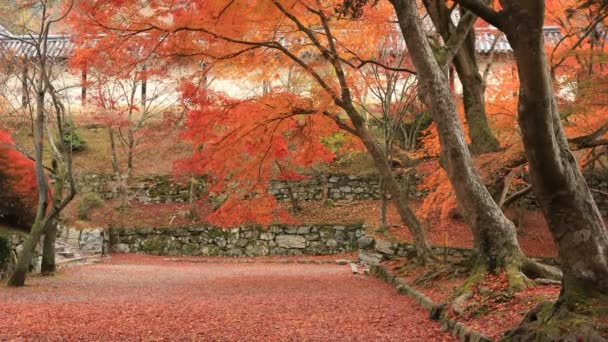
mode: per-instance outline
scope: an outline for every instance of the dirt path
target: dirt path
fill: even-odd
[[[352,275],[348,266],[339,265],[200,263],[167,261],[159,257],[121,255],[101,264],[73,267],[52,278],[33,277],[28,287],[20,289],[0,287],[0,340],[80,340],[109,341],[156,340],[271,341],[277,340],[334,341],[453,341],[452,337],[440,332],[439,325],[427,319],[427,313],[407,297],[398,295],[392,287],[374,278]]]

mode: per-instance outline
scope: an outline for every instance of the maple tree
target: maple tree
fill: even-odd
[[[178,100],[174,94],[177,84],[171,80],[171,75],[167,72],[170,66],[151,56],[142,56],[139,51],[150,42],[145,37],[124,42],[119,42],[109,38],[90,45],[91,36],[85,31],[78,31],[84,27],[73,24],[74,40],[78,45],[69,61],[70,68],[75,71],[82,71],[86,76],[82,85],[86,90],[87,105],[93,112],[92,122],[106,128],[109,137],[112,170],[123,194],[133,173],[135,156],[146,142],[151,130],[150,125],[160,121],[166,128],[171,124],[163,122],[163,114],[172,110]],[[176,130],[168,129],[167,135]]]
[[[257,69],[270,70],[276,74],[282,65],[298,65],[315,85],[309,90],[314,97],[315,111],[331,119],[340,128],[358,137],[370,154],[397,205],[403,221],[412,232],[420,259],[426,259],[431,254],[422,227],[414,214],[407,205],[387,159],[378,145],[376,139],[365,125],[364,118],[353,102],[357,92],[361,92],[358,70],[373,61],[369,58],[377,53],[377,47],[367,43],[369,38],[382,35],[393,27],[387,20],[389,7],[383,6],[368,9],[369,14],[356,21],[350,20],[340,14],[341,1],[323,3],[281,1],[246,1],[191,3],[176,5],[169,3],[159,2],[151,3],[147,11],[140,11],[138,3],[126,1],[117,3],[94,1],[83,1],[79,3],[79,13],[87,13],[81,20],[100,32],[110,27],[112,32],[122,32],[125,37],[144,33],[160,44],[154,45],[154,52],[161,56],[187,56],[205,59],[227,75],[246,66],[255,65]],[[243,11],[248,13],[247,20],[239,20]],[[362,39],[354,39],[350,32],[357,32]],[[270,72],[260,73],[267,79]],[[374,25],[363,25],[370,21]],[[122,16],[114,16],[119,11]]]
[[[38,197],[38,191],[36,183],[36,178],[34,170],[34,162],[18,151],[14,147],[14,142],[7,132],[0,130],[0,194],[0,220],[6,224],[27,231],[29,231],[34,220]]]
[[[43,235],[45,239],[42,260],[42,273],[51,274],[55,271],[55,256],[56,220],[61,212],[73,198],[76,192],[71,165],[71,150],[61,138],[63,133],[66,116],[66,107],[53,83],[53,67],[57,61],[48,52],[48,39],[52,25],[61,21],[72,8],[70,2],[65,6],[52,7],[53,4],[46,1],[38,2],[29,2],[15,4],[17,9],[26,8],[37,14],[32,17],[34,24],[30,21],[22,28],[28,31],[31,24],[38,31],[31,31],[27,38],[21,38],[21,42],[36,50],[35,57],[30,59],[25,56],[20,59],[20,63],[27,63],[29,69],[33,71],[31,75],[26,75],[27,89],[30,98],[36,102],[28,107],[34,120],[33,137],[35,150],[33,156],[38,197],[35,214],[31,228],[20,252],[14,270],[7,283],[12,286],[24,286],[34,249]],[[44,149],[46,145],[51,150],[52,162],[50,167],[44,165]],[[51,191],[45,170],[51,170],[55,178]]]
[[[275,197],[268,192],[270,181],[275,179],[289,181],[305,179],[301,172],[317,163],[333,161],[335,155],[320,140],[339,130],[333,120],[313,110],[307,109],[312,107],[307,99],[284,92],[274,91],[259,99],[245,101],[228,98],[224,95],[192,84],[184,84],[183,91],[188,110],[183,138],[192,143],[195,151],[190,159],[178,163],[177,167],[183,172],[208,175],[212,184],[209,190],[214,193],[224,193],[226,197],[220,207],[209,216],[209,221],[225,226],[232,226],[244,223],[257,223],[267,225],[274,222],[292,221],[285,210],[277,207]]]

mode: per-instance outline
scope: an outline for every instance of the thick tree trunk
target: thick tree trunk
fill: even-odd
[[[425,260],[429,259],[432,255],[430,248],[426,239],[426,235],[422,226],[415,215],[407,204],[400,187],[390,166],[388,159],[380,147],[377,143],[375,138],[368,129],[363,119],[353,106],[345,106],[345,110],[354,126],[357,134],[372,158],[383,182],[384,187],[394,200],[398,212],[402,221],[408,228],[411,233],[415,243],[418,258]]]
[[[463,88],[463,99],[465,114],[471,142],[470,147],[473,153],[479,154],[499,151],[500,145],[493,133],[487,120],[484,95],[485,91],[482,79],[480,75],[475,57],[474,52],[469,51],[469,45],[474,43],[474,32],[471,31],[467,40],[455,57],[454,64]]]
[[[56,253],[55,249],[55,245],[57,233],[57,222],[55,221],[49,222],[48,226],[44,233],[43,247],[41,269],[41,273],[44,275],[49,275],[55,273],[56,269],[56,262],[55,257]]]
[[[463,98],[465,114],[471,142],[470,148],[472,152],[478,154],[499,151],[500,145],[492,131],[487,119],[487,114],[485,108],[485,89],[482,77],[480,74],[475,52],[475,34],[472,28],[468,33],[465,40],[454,57],[453,63],[463,88]],[[444,41],[448,41],[454,32],[449,10],[443,1],[437,0],[423,0],[424,4],[434,23],[436,28],[441,35]]]
[[[478,251],[480,265],[489,271],[514,267],[521,267],[524,259],[516,238],[515,227],[503,214],[485,187],[476,169],[465,141],[464,134],[445,75],[440,68],[430,47],[421,25],[415,0],[391,0],[396,10],[400,27],[419,78],[419,91],[436,124],[441,145],[441,163],[446,172],[453,187],[459,204],[463,211],[463,216],[473,233],[475,246]]]
[[[598,294],[608,295],[608,235],[601,216],[575,159],[570,150],[561,124],[545,54],[543,28],[544,2],[537,0],[530,3],[508,6],[511,15],[504,19],[505,25],[504,30],[513,49],[517,63],[520,82],[520,92],[518,110],[518,119],[529,165],[533,190],[547,221],[557,246],[564,275],[560,302],[580,299],[580,294],[591,296]]]
[[[24,243],[21,251],[18,256],[18,260],[13,273],[9,279],[8,285],[13,286],[24,286],[29,266],[36,246],[40,240],[45,228],[46,222],[45,215],[48,203],[48,188],[45,171],[43,165],[43,136],[45,120],[44,111],[44,105],[45,97],[43,76],[40,76],[36,88],[38,91],[36,97],[36,119],[34,128],[35,164],[35,168],[38,190],[38,206],[35,220],[31,230]]]

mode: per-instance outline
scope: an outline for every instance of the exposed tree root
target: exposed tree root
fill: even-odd
[[[540,263],[530,259],[525,259],[522,266],[522,271],[528,278],[533,279],[548,279],[556,281],[561,281],[563,274],[559,268],[552,266]]]
[[[558,283],[562,276],[561,271],[557,268],[539,263],[525,257],[521,257],[510,261],[502,267],[489,272],[484,263],[477,261],[474,266],[470,274],[462,286],[455,291],[449,304],[444,307],[459,315],[465,315],[471,311],[477,310],[480,305],[479,301],[508,301],[512,296],[514,292],[520,291],[530,286],[539,285],[534,279],[543,279],[544,284],[553,284]],[[435,317],[440,317],[436,313]]]
[[[604,298],[568,304],[558,302],[546,302],[540,303],[530,311],[526,315],[518,327],[506,333],[500,341],[537,341],[541,342],[548,341],[606,341],[608,336],[608,301]]]

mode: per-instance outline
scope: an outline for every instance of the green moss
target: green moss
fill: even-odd
[[[525,276],[522,272],[520,263],[510,263],[506,266],[505,270],[509,284],[509,291],[520,291],[529,286],[532,285],[532,281]]]
[[[198,255],[200,254],[200,250],[198,244],[194,243],[186,243],[188,244],[184,244],[182,248],[182,252],[186,255],[193,256]]]
[[[475,290],[475,286],[485,278],[486,271],[484,267],[476,267],[474,271],[469,276],[463,284],[463,285],[454,291],[452,298],[456,298],[465,293],[471,293]]]
[[[146,253],[152,253],[157,254],[159,255],[163,253],[167,246],[168,240],[166,237],[161,236],[157,236],[155,237],[151,237],[145,240],[141,248],[142,251]]]

